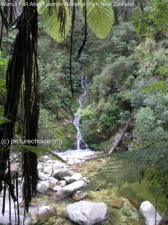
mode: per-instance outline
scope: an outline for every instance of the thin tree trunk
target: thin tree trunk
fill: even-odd
[[[129,126],[133,119],[133,113],[127,122],[120,135],[120,137],[116,143],[114,145],[109,152],[109,154],[110,154],[115,151],[115,150],[118,146],[125,134],[129,127]]]

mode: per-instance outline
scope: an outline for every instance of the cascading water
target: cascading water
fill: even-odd
[[[77,132],[77,140],[75,144],[75,149],[80,150],[82,150],[89,149],[88,145],[86,143],[83,139],[81,134],[79,126],[80,124],[80,115],[82,104],[82,102],[86,95],[85,85],[87,81],[87,76],[82,73],[81,78],[81,86],[83,90],[83,93],[76,99],[79,103],[79,107],[76,113],[75,114],[74,118],[73,123],[76,128]]]

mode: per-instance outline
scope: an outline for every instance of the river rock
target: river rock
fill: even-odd
[[[123,203],[124,203],[124,200],[120,199],[113,199],[115,200],[111,200],[109,203],[109,205],[111,205],[113,207],[117,208],[121,208]]]
[[[62,196],[64,197],[69,195],[73,193],[81,188],[85,187],[87,184],[84,180],[81,180],[77,181],[66,186],[60,189],[57,193],[57,195]]]
[[[71,183],[71,177],[70,176],[66,176],[62,178],[68,183]]]
[[[70,177],[71,182],[77,181],[81,179],[83,177],[81,173],[74,173],[71,177],[71,179]]]
[[[56,208],[54,207],[47,206],[43,206],[39,209],[38,214],[39,221],[40,220],[49,219],[51,217],[55,215],[56,215]]]
[[[59,182],[56,178],[52,177],[48,177],[49,182],[52,184],[57,184]]]
[[[51,175],[53,173],[53,169],[52,166],[45,166],[43,170],[43,173]]]
[[[59,183],[61,187],[65,187],[66,185],[66,181],[65,180],[61,180],[60,182],[59,180]]]
[[[43,181],[47,181],[48,179],[48,175],[44,174],[43,172],[39,172],[38,175],[39,179]]]
[[[40,193],[44,193],[48,190],[49,186],[49,182],[47,181],[43,181],[39,183],[38,182],[37,189]]]
[[[72,198],[73,200],[78,201],[84,198],[87,194],[87,192],[77,191],[73,194]]]
[[[162,219],[162,218],[156,211],[155,207],[148,201],[144,201],[144,203],[143,201],[140,207],[140,211],[143,215],[144,216],[146,225],[159,225]],[[156,223],[155,220],[155,214],[156,216]]]
[[[66,214],[69,219],[81,225],[92,225],[96,223],[100,222],[106,219],[107,207],[105,204],[106,203],[91,202],[85,201],[81,201],[76,203],[68,205],[66,208]]]
[[[54,171],[53,176],[53,177],[60,180],[64,177],[69,176],[71,176],[75,173],[71,170],[67,169],[61,169]]]

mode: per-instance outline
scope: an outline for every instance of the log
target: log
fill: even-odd
[[[115,150],[121,141],[129,127],[130,123],[132,122],[133,118],[134,115],[132,114],[127,122],[120,135],[120,137],[116,143],[114,145],[109,152],[109,154],[110,154],[115,151]]]

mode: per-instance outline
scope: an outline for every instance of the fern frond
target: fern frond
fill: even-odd
[[[70,29],[71,20],[67,3],[65,0],[61,1],[55,0],[56,1],[51,1],[47,2],[46,0],[45,4],[38,4],[38,13],[40,14],[42,21],[43,26],[46,32],[54,39],[58,42],[59,42],[63,41],[65,37],[68,33]]]
[[[152,143],[146,146],[142,146],[139,150],[135,150],[122,153],[114,153],[110,155],[109,155],[105,157],[110,157],[108,164],[105,165],[103,169],[103,174],[108,178],[106,179],[114,180],[118,185],[120,187],[126,182],[127,182],[131,183],[139,180],[139,182],[143,179],[145,171],[146,171],[147,167],[156,166],[157,166],[159,162],[162,166],[162,170],[164,174],[167,174],[168,170],[168,142],[166,141],[160,141]]]
[[[111,4],[109,0],[90,0],[87,4],[87,21],[88,25],[92,31],[99,39],[103,39],[107,37],[109,34],[111,30],[114,20],[114,16]]]
[[[16,146],[12,146],[12,150],[16,152],[30,151],[34,153],[39,156],[40,155],[47,155],[52,157],[56,160],[60,161],[64,163],[66,163],[66,161],[56,154],[51,151],[48,150],[48,149],[40,147],[33,146],[23,145],[20,145]]]

